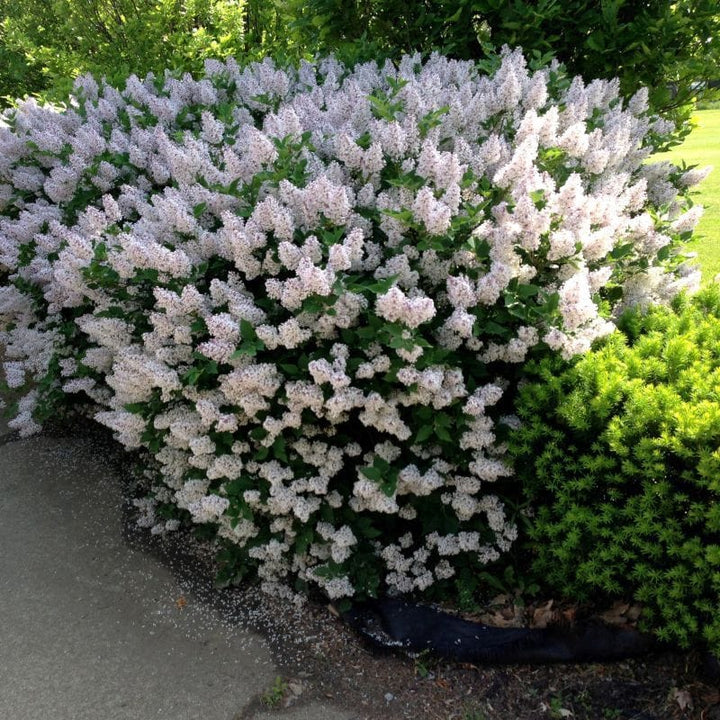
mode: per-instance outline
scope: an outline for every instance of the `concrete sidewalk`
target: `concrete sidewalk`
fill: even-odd
[[[280,673],[262,636],[245,626],[229,627],[227,619],[195,599],[189,612],[184,590],[168,569],[150,554],[134,549],[123,540],[121,492],[117,469],[106,461],[90,439],[42,437],[20,440],[7,436],[7,427],[1,427],[0,450],[0,716],[5,720],[232,720],[241,716],[252,720],[280,717],[290,720],[352,720],[345,711],[318,704],[300,704],[280,713],[258,709],[258,698],[271,687]]]

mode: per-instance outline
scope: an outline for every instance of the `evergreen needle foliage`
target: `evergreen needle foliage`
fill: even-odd
[[[551,357],[528,368],[534,380],[520,391],[517,410],[523,425],[513,435],[509,446],[527,499],[534,509],[531,527],[534,573],[557,592],[578,599],[627,596],[644,605],[644,623],[662,639],[686,646],[702,637],[715,653],[720,649],[720,368],[720,287],[714,284],[693,299],[676,301],[674,309],[651,308],[646,315],[628,314],[620,322],[622,330],[569,368]]]

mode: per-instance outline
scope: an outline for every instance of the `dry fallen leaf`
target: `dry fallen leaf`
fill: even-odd
[[[327,608],[331,615],[332,615],[337,618],[340,618],[341,616],[340,612],[337,609],[333,604],[329,604],[328,603]]]
[[[671,692],[671,697],[677,704],[682,711],[693,709],[693,701],[690,692],[686,690],[681,690],[677,688],[673,688]]]
[[[554,600],[550,600],[533,611],[531,626],[538,629],[546,628],[552,621],[555,614],[553,610]]]
[[[642,605],[625,603],[626,602],[616,602],[612,607],[599,615],[599,618],[603,620],[606,624],[617,626],[635,625],[642,612]]]
[[[516,606],[512,606],[485,613],[480,616],[480,620],[484,624],[500,628],[523,627],[524,621],[522,609]]]
[[[600,618],[608,624],[618,626],[627,624],[628,619],[626,614],[630,608],[629,603],[615,602],[611,608],[600,614]]]
[[[491,598],[488,604],[490,608],[502,608],[507,606],[513,599],[510,595],[506,594],[500,594]]]
[[[300,682],[292,682],[292,681],[288,683],[288,689],[294,696],[299,697],[303,693],[304,689],[304,685]]]

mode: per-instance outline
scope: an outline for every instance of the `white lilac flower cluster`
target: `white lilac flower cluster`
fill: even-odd
[[[268,61],[245,68],[209,61],[205,77],[131,77],[122,91],[81,77],[72,106],[58,111],[28,101],[5,113],[0,131],[0,308],[7,384],[36,383],[21,399],[12,427],[31,434],[64,397],[92,402],[94,416],[128,448],[146,448],[157,467],[152,498],[141,501],[142,521],[157,533],[178,526],[155,506],[170,505],[195,522],[212,526],[269,588],[293,581],[317,584],[331,597],[420,590],[453,579],[459,567],[478,569],[508,549],[518,533],[501,497],[512,471],[504,459],[503,436],[516,369],[531,353],[558,352],[570,358],[613,329],[612,314],[625,305],[666,300],[698,280],[683,264],[679,248],[699,216],[685,196],[702,174],[647,162],[652,141],[670,130],[648,113],[643,91],[624,104],[615,82],[570,80],[557,65],[530,73],[520,51],[505,51],[494,74],[436,55],[347,69],[331,58],[285,70]]]

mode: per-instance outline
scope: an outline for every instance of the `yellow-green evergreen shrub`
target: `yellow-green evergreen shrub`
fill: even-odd
[[[513,435],[510,449],[528,501],[533,508],[530,535],[534,552],[532,563],[533,572],[559,594],[579,599],[628,598],[643,604],[643,622],[661,638],[686,646],[702,638],[717,653],[720,641],[720,287],[713,286],[692,300],[680,300],[673,310],[658,308],[624,317],[621,332],[568,368],[552,358],[529,368],[533,380],[520,391],[517,410],[523,425]]]

